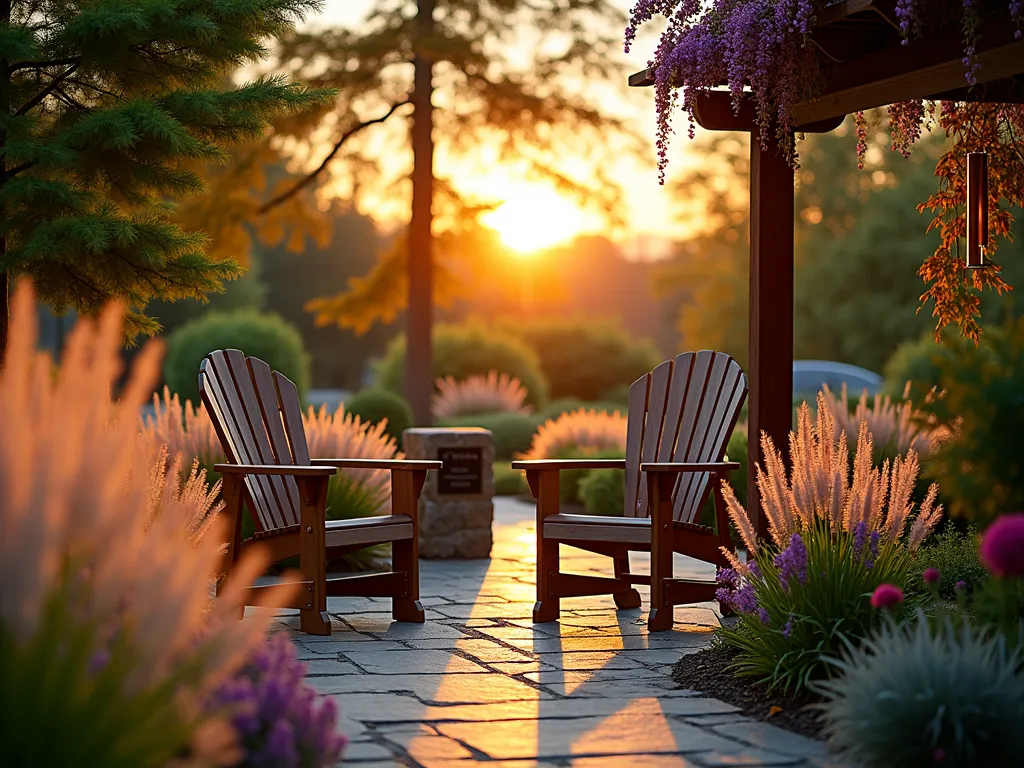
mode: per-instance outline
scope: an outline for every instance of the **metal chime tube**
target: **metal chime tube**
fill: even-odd
[[[978,268],[985,266],[984,250],[988,244],[988,195],[987,152],[972,152],[967,154],[967,205],[966,268]]]

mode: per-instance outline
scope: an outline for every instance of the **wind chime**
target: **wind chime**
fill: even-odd
[[[988,191],[987,152],[969,152],[967,156],[967,197],[966,268],[980,268],[986,266],[985,257],[985,249],[988,245]]]

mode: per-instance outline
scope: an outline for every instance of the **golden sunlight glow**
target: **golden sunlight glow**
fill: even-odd
[[[589,218],[575,203],[553,190],[540,187],[526,186],[494,210],[480,217],[483,223],[496,231],[504,243],[519,254],[524,255],[565,243],[591,228]]]

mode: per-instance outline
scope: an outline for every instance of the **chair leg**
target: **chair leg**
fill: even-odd
[[[404,597],[394,597],[392,601],[392,616],[395,621],[418,623],[424,623],[425,619],[424,611],[420,600],[418,578],[418,545],[417,538],[412,538],[393,542],[392,564],[395,572],[404,571],[407,575],[408,595]]]
[[[425,623],[425,614],[420,600],[419,583],[419,517],[418,513],[419,497],[426,478],[426,472],[420,470],[392,472],[392,508],[394,512],[408,515],[413,521],[413,529],[411,538],[392,542],[392,570],[396,572],[405,571],[407,588],[405,595],[392,597],[392,616],[395,621],[415,623]]]
[[[228,541],[221,557],[216,590],[219,594],[225,582],[233,571],[239,556],[241,545],[241,523],[243,514],[242,477],[228,474],[223,478],[222,491],[222,497],[225,506],[222,514],[227,523],[227,531]],[[237,609],[237,617],[240,621],[244,616],[245,606],[240,604]]]
[[[327,484],[328,477],[298,478],[300,502],[300,527],[299,568],[302,580],[310,582],[305,607],[300,609],[300,631],[308,634],[331,635],[331,623],[326,608],[326,531],[324,519]]]
[[[538,534],[537,563],[537,600],[533,609],[533,623],[541,623],[555,621],[560,617],[560,598],[552,595],[552,581],[551,576],[559,571],[559,544],[557,540],[544,539]]]
[[[672,629],[674,617],[674,607],[665,587],[665,580],[673,577],[673,548],[672,507],[671,496],[674,477],[655,473],[648,476],[648,495],[652,516],[651,567],[651,609],[648,622],[649,633]]]
[[[634,587],[626,592],[612,594],[615,604],[618,609],[635,609],[641,607],[641,597],[638,591]],[[620,579],[630,574],[629,566],[628,551],[622,557],[613,557],[614,571],[614,575],[616,579]]]

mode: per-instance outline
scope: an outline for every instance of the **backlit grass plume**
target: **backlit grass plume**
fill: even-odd
[[[885,452],[904,454],[913,448],[920,456],[928,456],[932,451],[935,443],[941,439],[941,434],[924,424],[924,416],[915,410],[912,403],[906,399],[901,402],[895,402],[887,395],[876,394],[873,398],[869,398],[867,390],[863,391],[851,413],[847,388],[844,382],[838,398],[826,384],[823,390],[824,400],[834,420],[837,440],[842,432],[853,434],[859,432],[859,424],[865,423],[876,447]]]
[[[191,463],[197,461],[208,470],[216,463],[225,461],[224,452],[208,414],[202,406],[196,407],[187,399],[183,404],[177,394],[172,394],[166,385],[161,396],[154,393],[152,401],[153,414],[142,417],[141,429],[155,444],[165,444],[169,457],[181,457],[183,461]]]
[[[179,463],[168,466],[158,446],[138,438],[137,412],[151,391],[158,372],[159,345],[144,347],[118,400],[110,400],[120,369],[123,310],[109,306],[97,322],[78,321],[56,372],[49,357],[36,351],[35,309],[30,289],[23,284],[14,297],[9,342],[0,379],[0,630],[0,742],[11,765],[163,766],[187,756],[200,765],[231,757],[233,733],[227,723],[203,716],[200,701],[233,670],[263,635],[267,617],[236,621],[240,592],[265,565],[257,556],[246,556],[220,598],[211,602],[211,577],[217,570],[223,541],[209,492],[197,471],[181,482]]]
[[[437,379],[436,386],[438,393],[434,396],[433,411],[435,417],[444,419],[467,415],[473,415],[497,413],[511,413],[528,414],[532,412],[532,407],[525,404],[528,393],[517,378],[492,370],[485,376],[474,374],[462,380],[457,380],[451,376]]]
[[[849,451],[846,432],[838,428],[824,393],[818,393],[816,422],[812,422],[809,406],[804,402],[799,409],[797,431],[790,434],[791,472],[787,472],[780,452],[766,433],[760,436],[765,463],[757,468],[757,480],[770,537],[779,550],[788,546],[791,536],[824,521],[834,533],[854,533],[862,524],[869,534],[875,532],[889,540],[900,540],[906,532],[905,542],[910,550],[916,549],[940,519],[942,507],[936,504],[937,486],[933,483],[915,515],[911,498],[919,472],[918,455],[914,448],[879,467],[873,465],[873,439],[866,421],[860,421],[852,473],[849,464]],[[754,525],[746,510],[739,504],[731,487],[723,482],[723,490],[730,516],[749,551],[756,554],[759,544]],[[743,567],[731,553],[727,553],[738,569]]]
[[[522,455],[521,459],[567,458],[615,452],[625,452],[627,418],[618,411],[611,413],[581,408],[547,421],[538,428],[529,451]]]

